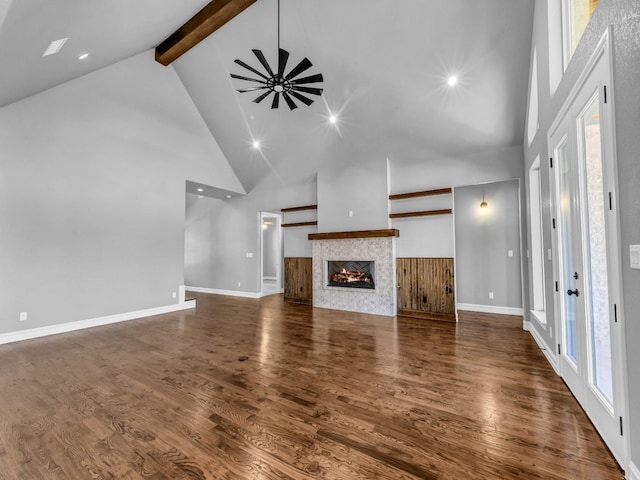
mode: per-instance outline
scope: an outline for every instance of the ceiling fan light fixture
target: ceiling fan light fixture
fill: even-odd
[[[259,104],[270,95],[273,94],[271,109],[278,109],[281,95],[291,111],[298,107],[294,99],[308,106],[315,101],[307,95],[322,95],[323,88],[308,86],[308,84],[323,82],[323,74],[314,74],[300,78],[299,76],[314,65],[306,57],[285,75],[289,54],[287,50],[280,48],[280,9],[278,0],[278,61],[276,70],[272,69],[261,50],[257,49],[252,50],[262,67],[263,72],[239,59],[233,61],[258,77],[258,78],[235,74],[230,74],[232,78],[245,81],[254,82],[256,86],[238,89],[239,93],[254,92],[261,94],[252,101]]]

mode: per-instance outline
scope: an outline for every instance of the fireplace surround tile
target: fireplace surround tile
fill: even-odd
[[[396,316],[395,257],[395,237],[339,239],[325,240],[313,240],[312,247],[313,267],[313,306],[317,307],[381,315],[390,316]],[[347,260],[364,261],[373,260],[375,263],[376,289],[360,289],[326,286],[327,264],[329,260]]]

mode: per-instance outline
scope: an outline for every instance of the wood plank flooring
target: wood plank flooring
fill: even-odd
[[[280,294],[257,300],[191,293],[197,300],[197,309],[0,346],[0,480],[31,479],[546,479],[623,479],[622,472],[561,380],[554,373],[519,319],[466,314],[458,324],[355,314],[284,303]]]

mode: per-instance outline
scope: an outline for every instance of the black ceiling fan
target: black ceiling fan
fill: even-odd
[[[237,89],[241,93],[266,90],[252,101],[258,104],[273,93],[274,95],[271,106],[272,109],[278,108],[281,94],[291,111],[297,107],[294,98],[308,106],[312,104],[314,100],[302,94],[321,95],[323,88],[311,87],[306,85],[323,81],[323,74],[315,74],[299,78],[298,76],[312,67],[312,63],[306,57],[286,74],[286,67],[290,52],[280,48],[280,10],[278,1],[278,68],[275,72],[270,66],[261,50],[257,49],[251,50],[267,73],[263,73],[239,59],[233,61],[261,78],[253,78],[231,73],[232,78],[259,83],[259,86]]]

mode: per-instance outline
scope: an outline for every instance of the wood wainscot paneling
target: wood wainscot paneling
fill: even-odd
[[[312,279],[312,258],[308,257],[284,257],[284,302],[312,305],[313,296]]]
[[[396,258],[398,294],[398,315],[445,321],[455,321],[454,263],[452,258]]]

